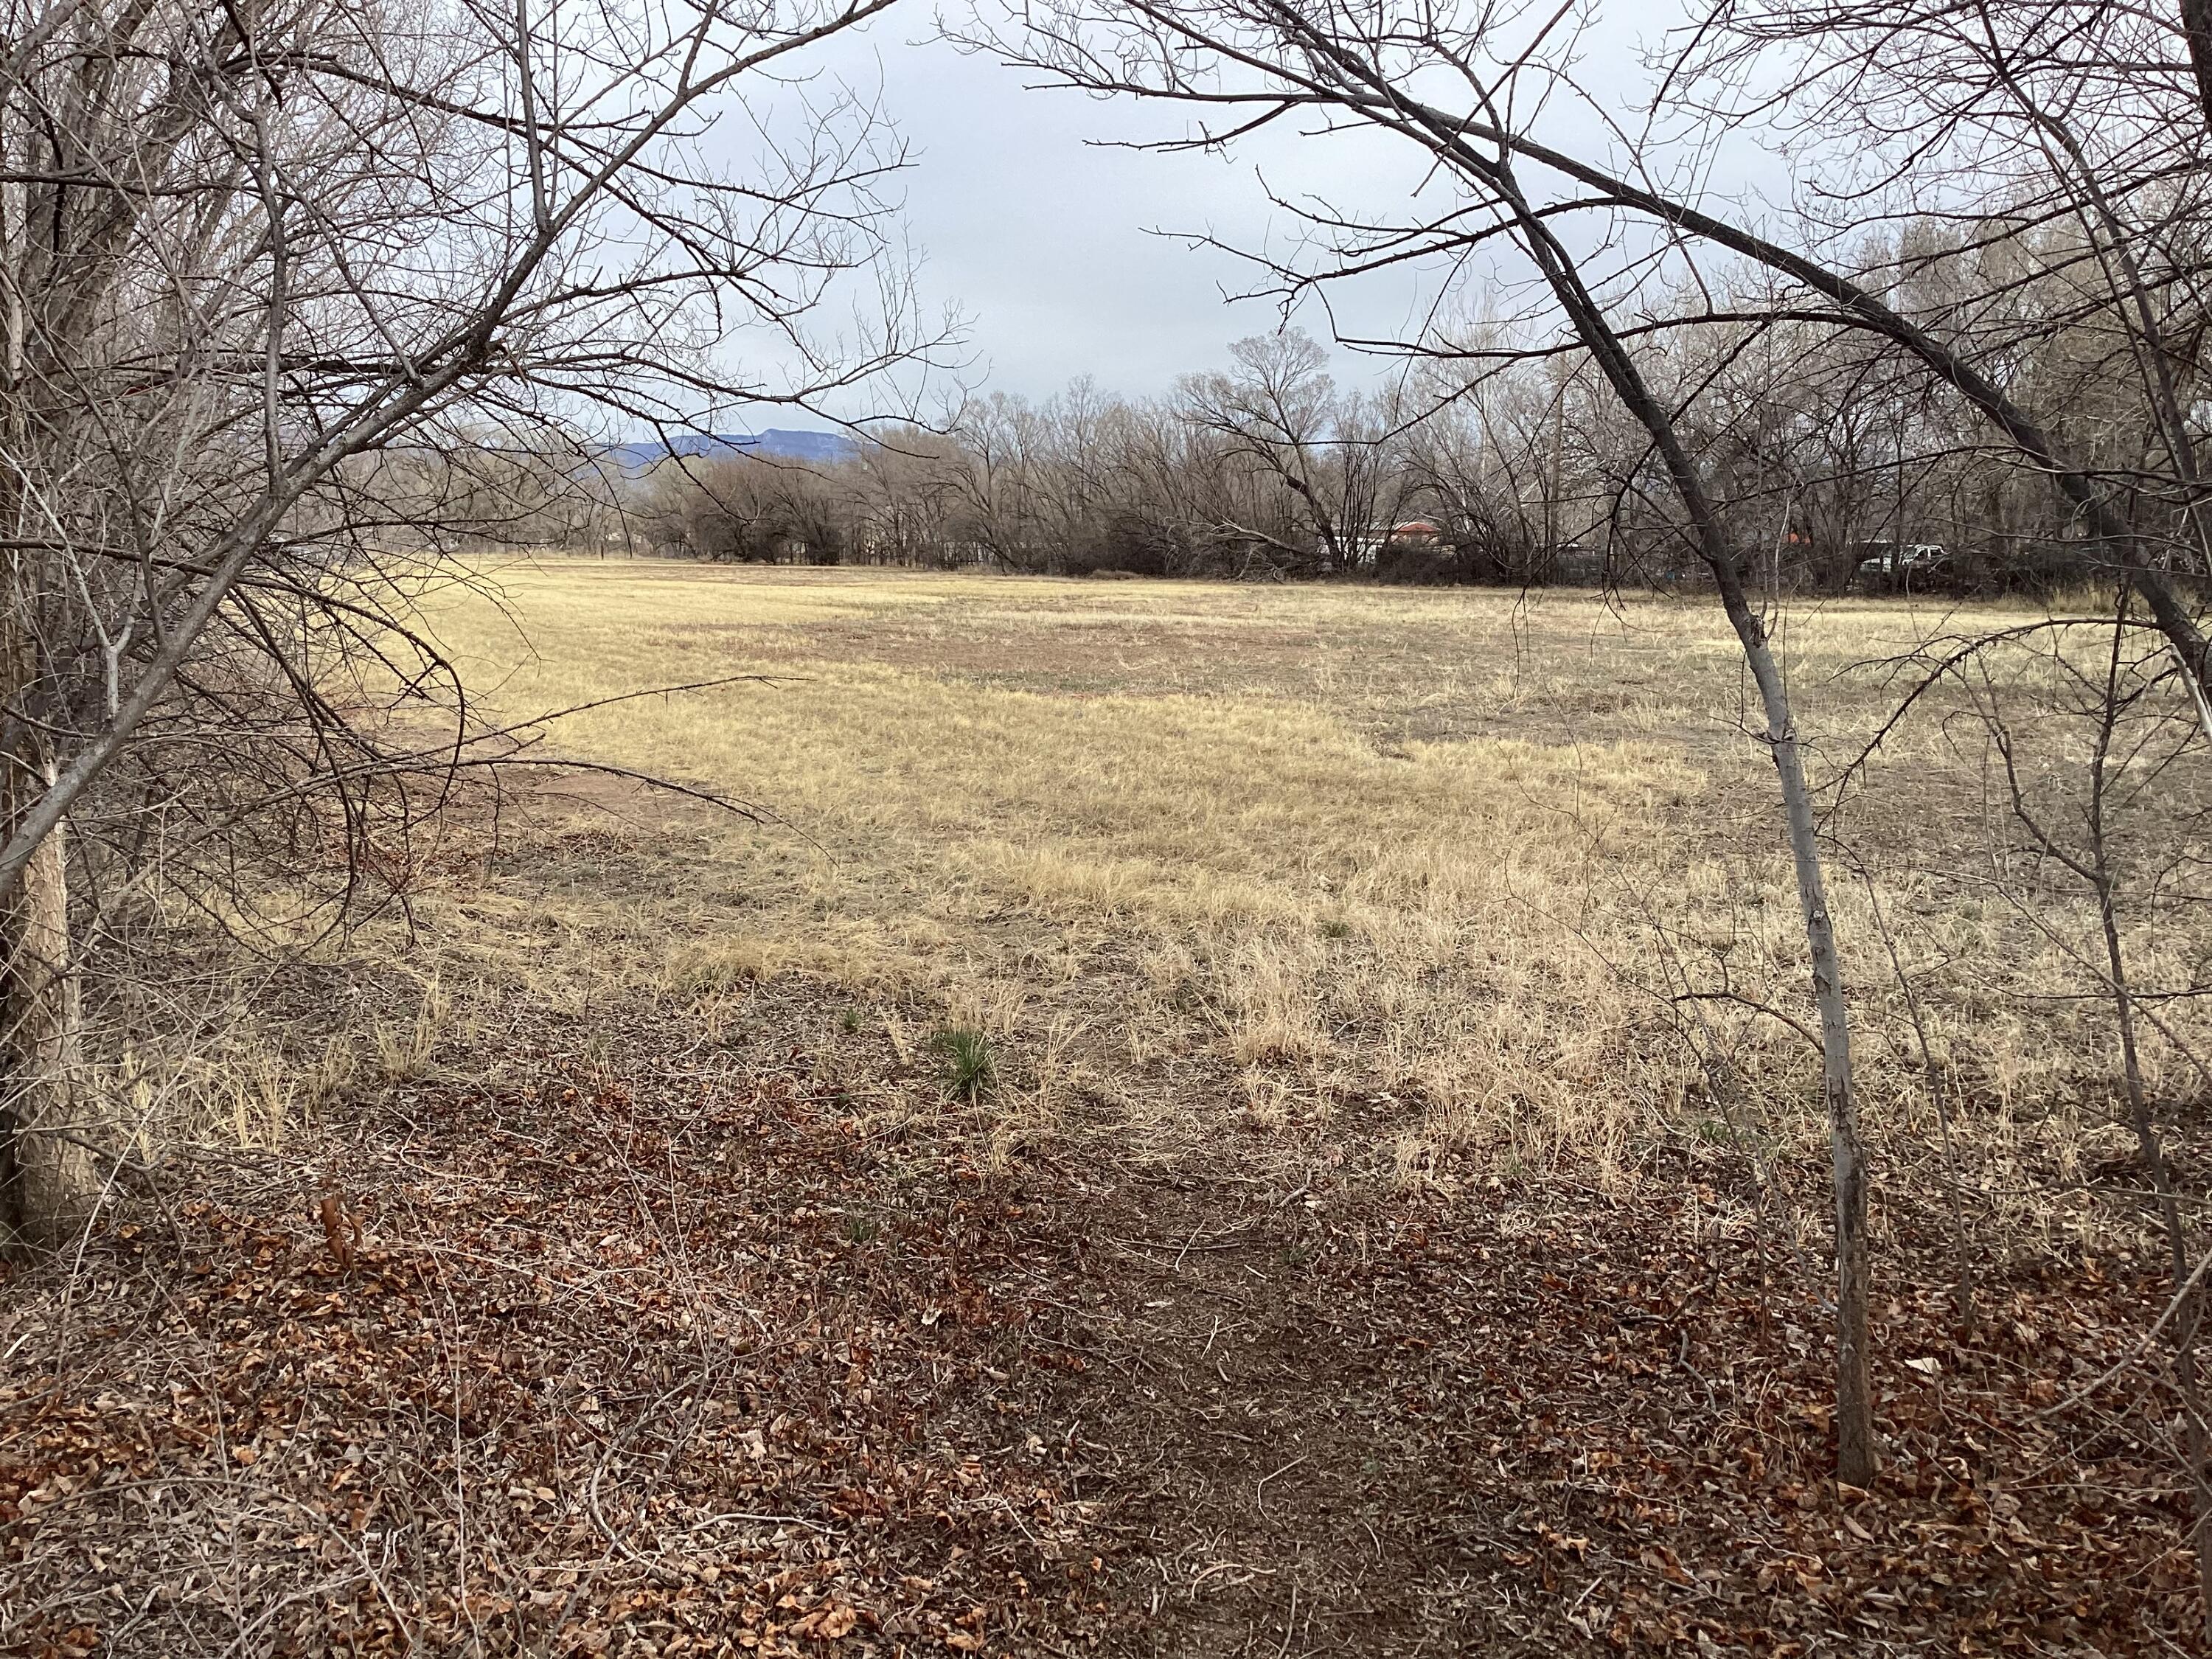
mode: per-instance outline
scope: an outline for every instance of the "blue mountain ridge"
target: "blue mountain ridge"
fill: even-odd
[[[745,454],[767,459],[831,465],[854,458],[861,452],[859,442],[844,433],[816,430],[769,428],[757,434],[678,434],[665,441],[657,439],[610,445],[601,453],[624,471],[641,471],[671,457],[705,459]]]

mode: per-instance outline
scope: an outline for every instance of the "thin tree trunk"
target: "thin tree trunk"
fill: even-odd
[[[2090,791],[2086,817],[2089,848],[2086,859],[2068,850],[2045,831],[2028,805],[2009,734],[1992,710],[1985,716],[2004,766],[2013,815],[2038,849],[2085,883],[2097,900],[2108,988],[2112,997],[2129,1115],[2166,1239],[2176,1300],[2170,1332],[2176,1386],[2183,1404],[2183,1450],[2195,1500],[2191,1538],[2208,1637],[2212,1635],[2212,1480],[2208,1480],[2207,1418],[2196,1348],[2203,1306],[2189,1263],[2193,1246],[2144,1080],[2137,1030],[2138,1016],[2118,911],[2118,886],[2107,836],[2106,811],[2115,730],[2121,708],[2122,653],[2128,621],[2130,585],[2123,583],[2113,628],[2097,732],[2089,759]]]
[[[2171,1340],[2176,1385],[2182,1400],[2183,1453],[2191,1480],[2193,1516],[2191,1540],[2208,1639],[2212,1639],[2212,1484],[2208,1484],[2206,1413],[2196,1349],[2202,1299],[2191,1289],[2185,1229],[2142,1078],[2135,1023],[2135,1008],[2100,830],[2096,844],[2097,896],[2120,1035],[2125,1091],[2140,1154],[2156,1194],[2169,1245],[2171,1272],[2185,1305],[2172,1322]],[[2101,743],[2098,761],[2101,770],[2104,755]]]
[[[2140,1156],[2159,1204],[2176,1292],[2185,1303],[2171,1326],[2175,1380],[2182,1399],[2184,1452],[2191,1482],[2194,1515],[2192,1545],[2199,1577],[2200,1606],[2212,1637],[2212,1485],[2208,1485],[2206,1418],[2196,1347],[2202,1312],[2200,1297],[2190,1288],[2191,1239],[2143,1079],[2130,975],[2119,927],[2115,880],[2106,830],[2106,804],[2114,727],[2119,710],[2119,686],[2127,594],[2124,586],[2113,633],[2100,726],[2092,756],[2090,808],[2087,819],[2092,860],[2089,873],[2095,892],[2121,1046],[2124,1085]]]
[[[89,1219],[102,1188],[88,1139],[85,1091],[81,1088],[79,994],[70,952],[64,834],[58,827],[34,850],[0,920],[0,946],[6,952],[0,973],[0,1248],[13,1255],[62,1244]],[[46,787],[44,776],[19,775],[8,789],[11,817]]]
[[[1508,168],[1492,168],[1489,179],[1519,220],[1531,252],[1581,339],[1623,403],[1650,435],[1674,485],[1759,694],[1784,808],[1821,1036],[1824,1107],[1830,1130],[1836,1231],[1838,1479],[1856,1486],[1871,1486],[1878,1465],[1870,1376],[1869,1262],[1866,1222],[1867,1185],[1841,967],[1820,860],[1814,804],[1787,690],[1762,620],[1746,592],[1741,566],[1717,510],[1668,413],[1652,392],[1548,226],[1529,207]]]
[[[65,848],[59,825],[30,853],[19,883],[0,900],[0,1254],[14,1255],[64,1242],[97,1203],[100,1181],[80,1123],[78,994],[70,949]],[[16,553],[0,578],[0,842],[10,838],[30,806],[53,783],[53,770],[37,731],[21,717],[36,672],[34,617],[38,582],[26,576],[30,555]],[[22,535],[21,467],[27,439],[23,386],[26,345],[25,277],[30,268],[24,187],[0,185],[0,255],[12,276],[0,297],[0,428],[9,464],[0,474],[0,525],[11,538]],[[11,156],[10,134],[0,134],[0,159]]]
[[[1745,595],[1738,570],[1732,565],[1716,568],[1725,606],[1757,686],[1767,721],[1767,739],[1783,795],[1821,1036],[1824,1105],[1831,1134],[1837,1285],[1837,1474],[1839,1480],[1861,1487],[1871,1486],[1878,1465],[1870,1373],[1866,1177],[1841,967],[1820,855],[1814,804],[1790,702],[1763,624]]]

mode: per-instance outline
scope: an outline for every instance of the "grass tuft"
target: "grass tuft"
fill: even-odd
[[[930,1046],[940,1059],[939,1079],[949,1096],[972,1104],[988,1096],[997,1085],[997,1066],[989,1041],[984,1033],[970,1027],[947,1027],[933,1034]]]

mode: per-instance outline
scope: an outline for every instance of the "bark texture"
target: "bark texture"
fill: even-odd
[[[58,829],[39,843],[0,919],[5,951],[4,973],[1,973],[0,1097],[0,1248],[17,1255],[63,1245],[90,1218],[102,1191],[80,1066],[78,987],[71,962],[64,837]],[[36,775],[11,789],[11,808],[44,787]]]

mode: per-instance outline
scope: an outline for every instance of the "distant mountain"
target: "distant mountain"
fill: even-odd
[[[691,459],[714,459],[745,454],[767,459],[828,465],[851,459],[861,453],[859,442],[844,433],[816,430],[770,428],[757,434],[680,434],[665,441],[653,440],[610,445],[602,453],[623,471],[640,472],[672,457]]]
[[[769,428],[757,435],[756,453],[776,458],[832,464],[854,459],[861,453],[861,443],[850,435],[841,432]]]

